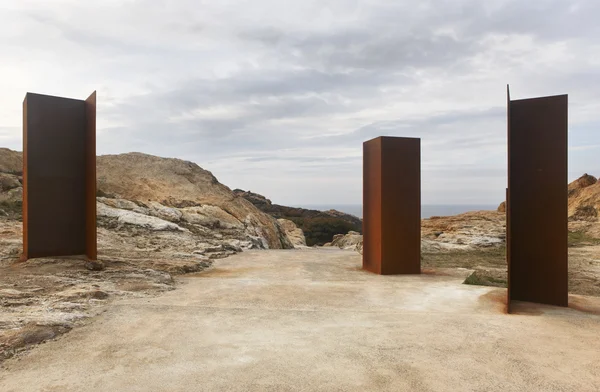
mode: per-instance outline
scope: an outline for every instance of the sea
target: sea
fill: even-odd
[[[449,216],[471,211],[484,210],[496,210],[498,206],[496,205],[477,204],[467,205],[443,205],[425,204],[421,206],[421,218],[428,218],[432,216]],[[324,211],[333,209],[356,216],[362,219],[363,214],[362,209],[362,205],[358,204],[341,204],[337,205],[333,204],[323,204],[319,205],[299,205],[295,207]]]

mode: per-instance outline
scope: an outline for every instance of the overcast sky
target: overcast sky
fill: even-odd
[[[83,99],[96,89],[98,94],[97,145],[99,155],[135,151],[195,161],[231,188],[251,189],[281,204],[354,204],[362,200],[362,142],[378,135],[422,137],[422,200],[424,204],[496,204],[503,200],[506,184],[506,84],[510,82],[512,99],[569,93],[569,180],[586,172],[600,176],[600,0],[444,0],[434,1],[332,0],[304,1],[258,0],[249,1],[147,0],[57,1],[0,0],[0,146],[21,150],[22,101],[27,91]]]

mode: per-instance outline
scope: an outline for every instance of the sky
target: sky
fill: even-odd
[[[82,99],[97,91],[97,154],[114,154],[134,151],[193,161],[211,172],[225,185],[261,193],[280,205],[360,204],[362,199],[362,142],[378,136],[421,137],[422,204],[497,204],[503,200],[506,186],[506,85],[510,83],[512,99],[569,93],[569,181],[586,172],[600,177],[600,0],[426,0],[416,1],[350,0],[254,1],[148,0],[56,1],[0,0],[0,146],[22,150],[22,102],[26,91]]]

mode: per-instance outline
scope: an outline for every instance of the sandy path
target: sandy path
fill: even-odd
[[[600,391],[600,315],[594,312],[523,304],[520,315],[503,314],[503,289],[460,285],[467,271],[445,275],[441,273],[416,276],[377,276],[359,270],[360,256],[352,252],[310,249],[301,251],[265,251],[247,252],[216,262],[211,270],[195,277],[184,278],[181,288],[157,298],[119,301],[94,322],[5,363],[7,368],[0,370],[0,391],[367,391]],[[600,311],[600,298],[573,297],[579,309]]]

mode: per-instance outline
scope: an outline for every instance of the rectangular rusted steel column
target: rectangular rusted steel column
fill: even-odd
[[[86,101],[29,93],[24,100],[23,121],[23,186],[23,259],[50,256],[85,255],[91,259],[96,259],[96,178],[95,156],[96,116],[96,96],[94,92]]]
[[[383,275],[400,274],[417,274],[421,273],[420,258],[420,213],[421,209],[420,172],[420,138],[379,137],[363,143],[363,269]]]
[[[515,300],[562,306],[568,306],[568,254],[567,249],[568,233],[567,210],[567,131],[568,95],[555,96],[511,101],[508,95],[508,166],[507,223],[508,301]]]

